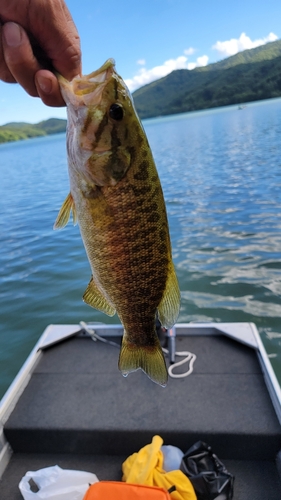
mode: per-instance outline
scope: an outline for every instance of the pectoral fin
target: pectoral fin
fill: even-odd
[[[76,225],[77,221],[77,217],[74,202],[71,193],[69,193],[69,194],[66,198],[60,210],[55,222],[54,226],[54,230],[64,228],[67,223],[68,223],[70,215],[71,210],[72,210],[73,218],[73,224]]]
[[[94,281],[92,277],[85,292],[83,296],[83,299],[86,303],[92,307],[97,309],[103,312],[109,316],[113,316],[116,312],[114,308],[109,304],[107,300],[102,293],[98,288]]]
[[[178,282],[173,264],[172,263],[169,272],[165,291],[162,299],[159,305],[158,310],[158,316],[159,320],[164,327],[168,329],[172,327],[176,322],[178,317],[180,306],[180,292]]]

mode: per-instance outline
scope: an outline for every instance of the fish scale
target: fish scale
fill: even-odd
[[[68,157],[70,184],[70,193],[64,203],[55,224],[55,228],[64,227],[72,210],[75,219],[77,218],[92,272],[92,277],[83,297],[86,303],[110,315],[117,312],[124,327],[124,333],[119,360],[119,369],[125,375],[140,368],[155,382],[163,386],[167,384],[167,371],[165,361],[156,331],[155,320],[157,316],[164,327],[170,328],[176,320],[180,304],[180,293],[173,263],[166,210],[161,185],[146,135],[134,108],[132,98],[121,77],[116,73],[113,60],[108,60],[100,69],[87,76],[76,77],[71,83],[59,76],[60,87],[68,108]]]

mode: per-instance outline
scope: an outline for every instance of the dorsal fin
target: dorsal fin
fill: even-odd
[[[176,322],[178,317],[180,306],[180,292],[178,282],[173,263],[172,262],[168,273],[168,277],[164,294],[162,299],[158,307],[158,316],[159,320],[164,327],[168,329],[172,327]]]

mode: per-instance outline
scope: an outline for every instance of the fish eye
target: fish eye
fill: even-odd
[[[116,103],[112,104],[109,110],[109,115],[113,120],[120,121],[123,119],[124,112],[123,111],[123,107],[120,105]]]

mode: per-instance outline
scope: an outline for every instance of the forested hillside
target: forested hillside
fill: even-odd
[[[260,47],[242,52],[214,64],[192,70],[176,70],[165,77],[137,90],[133,95],[136,108],[141,118],[165,115],[226,105],[235,104],[281,96],[281,39]]]
[[[23,122],[13,122],[0,126],[0,143],[20,140],[35,137],[43,136],[56,133],[63,132],[66,130],[66,120],[54,118],[53,118],[43,121],[36,124],[32,124]]]

